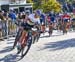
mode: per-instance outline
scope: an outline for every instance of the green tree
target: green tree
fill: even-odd
[[[27,0],[27,3],[33,3],[33,0]]]
[[[33,8],[34,10],[39,9],[43,9],[44,12],[54,11],[55,12],[59,12],[61,9],[61,5],[55,0],[27,0],[27,2],[33,3]]]
[[[48,0],[47,2],[43,3],[42,7],[44,12],[54,11],[55,12],[60,12],[61,10],[61,5],[55,0]]]

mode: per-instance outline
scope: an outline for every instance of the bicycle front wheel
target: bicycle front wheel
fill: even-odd
[[[32,42],[32,36],[28,37],[28,38],[27,42],[25,46],[22,50],[21,58],[22,57],[24,57],[28,52],[31,46]]]

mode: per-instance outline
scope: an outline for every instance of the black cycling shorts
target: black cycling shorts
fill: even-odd
[[[30,25],[27,23],[22,23],[21,26],[26,30],[31,30],[31,28],[35,25]]]

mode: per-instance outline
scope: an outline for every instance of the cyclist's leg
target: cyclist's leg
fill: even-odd
[[[24,41],[25,32],[23,31],[21,36],[19,40],[20,46],[21,46],[18,50],[17,54],[19,54],[23,48],[23,41],[24,43],[23,39]]]
[[[13,50],[17,44],[17,43],[19,40],[21,36],[22,32],[22,31],[23,30],[19,29],[16,36],[15,41],[13,46]]]
[[[53,25],[54,24],[50,23],[49,28],[49,36],[51,36],[53,31]]]

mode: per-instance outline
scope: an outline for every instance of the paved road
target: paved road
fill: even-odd
[[[65,35],[63,35],[59,33],[56,31],[54,31],[53,35],[50,37],[48,37],[48,33],[45,33],[45,35],[42,34],[40,39],[39,42],[36,43],[32,45],[30,51],[28,53],[22,60],[18,61],[17,61],[19,57],[18,58],[16,54],[16,50],[15,48],[12,52],[11,50],[13,43],[13,42],[14,41],[12,37],[10,40],[1,41],[0,44],[0,62],[75,62],[75,32],[71,32]]]

